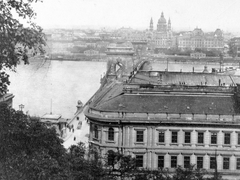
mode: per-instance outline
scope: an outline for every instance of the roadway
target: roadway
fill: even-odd
[[[62,140],[64,140],[63,146],[67,149],[72,145],[75,145],[81,142],[85,143],[86,147],[88,145],[89,127],[89,125],[85,119],[84,111],[86,107],[81,110],[81,111],[77,113],[69,123],[69,127],[73,127],[71,129],[69,128],[66,129],[66,137]],[[81,125],[79,129],[78,126],[79,122],[82,122],[82,127]],[[79,120],[77,120],[77,117],[79,117]]]

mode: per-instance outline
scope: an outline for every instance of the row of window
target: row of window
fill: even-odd
[[[108,130],[108,140],[110,141],[114,141],[114,128],[110,127]],[[99,137],[98,132],[98,128],[95,124],[93,131],[94,131],[94,138],[98,139],[99,138],[98,135]]]
[[[196,168],[200,169],[204,169],[203,168],[204,159],[203,156],[197,156],[196,163]],[[224,170],[230,169],[230,158],[228,157],[223,157],[223,164],[222,169],[226,169]],[[213,156],[209,158],[210,164],[210,169],[216,169],[217,164],[217,160],[216,157]],[[171,168],[175,168],[178,166],[177,157],[178,156],[171,156],[170,161],[170,166]],[[158,156],[158,168],[164,168],[165,166],[165,156]],[[190,166],[191,162],[190,160],[191,160],[190,156],[184,156],[183,162],[183,166],[184,168],[188,168]],[[139,167],[143,167],[143,155],[136,155],[136,166]],[[239,170],[240,170],[240,158],[237,158],[236,161],[236,169]]]
[[[144,130],[136,130],[136,142],[144,142]],[[230,145],[231,141],[231,133],[229,132],[225,132],[224,135],[224,141],[223,143],[227,145]],[[178,131],[171,131],[171,143],[178,143]],[[217,144],[217,138],[218,140],[217,132],[211,132],[210,137],[210,143],[213,144]],[[200,144],[204,144],[204,132],[197,132],[197,143]],[[184,133],[184,143],[191,143],[191,132],[187,131],[185,132]],[[158,138],[158,142],[161,143],[165,143],[165,131],[159,131]],[[108,140],[110,141],[114,141],[114,128],[110,127],[108,130]],[[98,139],[98,127],[96,126],[94,126],[94,138]],[[238,133],[237,140],[237,144],[239,144],[240,146],[240,133]]]
[[[223,43],[221,42],[203,42],[189,41],[179,41],[179,44],[206,44],[211,45],[209,44],[219,45],[223,45]]]
[[[144,131],[142,130],[137,130],[136,133],[136,142],[143,142],[144,140]],[[226,132],[225,134],[224,132],[224,141],[223,143],[227,145],[230,145],[231,141],[231,134],[230,132]],[[171,131],[171,142],[174,143],[178,143],[178,131]],[[197,143],[202,144],[204,144],[204,132],[197,132]],[[217,144],[217,132],[211,132],[210,137],[210,143],[213,144]],[[185,133],[184,131],[184,143],[191,143],[191,132],[186,131]],[[165,143],[165,131],[160,131],[158,137],[158,142],[161,143]],[[240,133],[238,133],[237,143],[240,144]]]

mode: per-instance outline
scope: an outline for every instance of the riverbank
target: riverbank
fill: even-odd
[[[214,65],[219,64],[230,66],[239,66],[240,64],[240,59],[232,59],[234,58],[223,59],[221,62],[219,58],[214,58],[196,59],[192,59],[188,57],[150,57],[144,56],[143,55],[142,60],[144,60],[156,63],[165,63],[184,64],[201,64],[205,65],[212,64]],[[94,62],[107,62],[108,60],[108,58],[107,57],[103,58],[95,59],[97,58],[93,58],[87,57],[89,58],[59,58],[49,59],[47,60],[62,61],[75,61]]]

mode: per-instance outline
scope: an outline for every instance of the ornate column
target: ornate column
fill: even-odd
[[[151,127],[152,137],[151,146],[154,147],[156,142],[155,141],[155,127]]]
[[[133,145],[134,140],[133,133],[133,128],[131,125],[129,128],[129,146],[132,147]]]

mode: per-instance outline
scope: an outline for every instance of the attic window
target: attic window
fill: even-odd
[[[166,109],[168,109],[168,107],[166,106],[163,107]]]
[[[190,110],[190,107],[189,106],[185,107],[189,110]]]
[[[209,107],[209,110],[212,110],[212,107]]]

